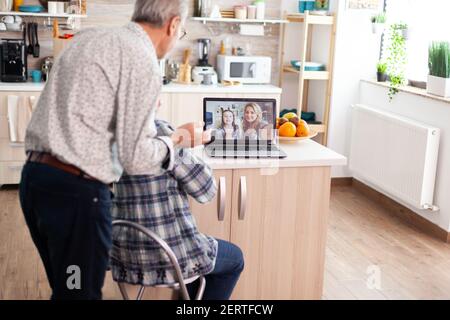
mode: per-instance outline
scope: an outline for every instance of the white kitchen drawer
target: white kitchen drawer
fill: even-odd
[[[0,162],[0,185],[5,184],[19,184],[20,182],[22,169],[25,162],[21,161],[22,162]]]
[[[0,139],[0,161],[24,161],[26,158],[24,144],[22,143],[11,143],[9,139]]]
[[[29,97],[33,96],[37,99],[35,100],[37,103],[37,100],[40,96],[40,92],[0,92],[0,116],[6,116],[7,114],[7,99],[8,95],[13,95],[21,97]]]

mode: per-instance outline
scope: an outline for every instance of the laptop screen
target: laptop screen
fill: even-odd
[[[276,100],[272,99],[241,99],[219,98],[204,98],[204,115],[205,129],[212,129],[212,134],[216,140],[272,140],[276,136],[274,132],[276,125]]]

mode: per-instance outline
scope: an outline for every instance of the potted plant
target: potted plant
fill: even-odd
[[[383,33],[386,20],[386,15],[383,11],[383,13],[381,13],[372,17],[371,19],[372,23],[372,30],[374,34],[379,34]]]
[[[407,60],[406,42],[403,36],[401,31],[396,24],[390,26],[388,34],[388,41],[389,45],[386,49],[386,55],[387,71],[390,81],[388,97],[389,97],[389,101],[392,101],[395,95],[399,92],[399,88],[406,83],[405,75]]]
[[[405,40],[409,40],[410,33],[410,29],[409,29],[407,24],[405,23],[397,23],[399,24],[395,24],[394,27],[401,32],[403,37]]]
[[[387,68],[387,64],[384,62],[379,61],[377,65],[377,81],[380,82],[386,82],[387,80],[387,72],[386,74]]]
[[[445,97],[445,98],[450,97],[450,42],[432,42],[429,48],[429,74],[427,84],[427,92],[434,95]]]

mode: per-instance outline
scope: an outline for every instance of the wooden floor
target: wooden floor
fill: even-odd
[[[326,260],[324,299],[450,299],[450,245],[426,235],[393,216],[390,212],[350,187],[340,186],[332,189],[331,212]],[[42,265],[26,228],[20,208],[16,189],[0,189],[0,299],[47,299],[50,293]],[[104,290],[104,299],[116,299],[120,297],[108,274]]]

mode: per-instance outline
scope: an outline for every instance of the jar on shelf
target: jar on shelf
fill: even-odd
[[[264,20],[265,18],[265,13],[266,5],[265,0],[256,0],[254,3],[255,6],[256,4],[256,19],[260,20]]]
[[[21,6],[23,4],[24,0],[14,0],[14,5],[13,3],[14,11],[19,11],[19,6]]]
[[[80,2],[80,11],[82,15],[86,15],[87,13],[87,1],[85,0],[80,0],[81,4]]]
[[[315,10],[320,11],[328,11],[329,9],[329,4],[330,6],[329,0],[315,0]]]
[[[315,5],[316,1],[314,0],[300,0],[299,3],[299,11],[300,13],[304,13],[306,11],[314,11],[315,9]]]
[[[235,6],[234,9],[235,13],[235,17],[236,19],[243,20],[247,18],[247,7],[245,6]]]
[[[256,5],[249,5],[247,8],[247,18],[250,19],[256,19],[256,15],[257,9]]]
[[[202,0],[201,3],[201,16],[204,17],[209,17],[211,9],[211,0]]]
[[[66,13],[71,14],[81,14],[81,0],[72,0],[68,2],[68,6],[66,10]]]
[[[201,17],[202,15],[202,0],[195,0],[194,5],[194,17]]]

